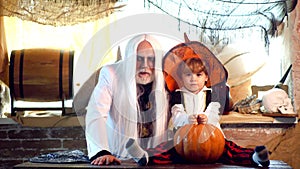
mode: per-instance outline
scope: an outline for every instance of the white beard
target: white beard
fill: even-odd
[[[146,69],[141,69],[137,71],[136,76],[135,74],[136,82],[137,84],[141,84],[144,85],[154,81],[155,75],[154,77],[154,72],[153,72],[148,68],[144,68]],[[148,73],[148,75],[143,75],[145,76],[141,75],[140,77],[140,73]]]
[[[154,76],[143,77],[139,77],[137,73],[136,78],[136,83],[139,84],[140,84],[144,85],[149,83],[153,81],[154,81]]]

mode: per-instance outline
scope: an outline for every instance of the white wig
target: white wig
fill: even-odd
[[[155,106],[156,110],[152,113],[156,113],[156,117],[154,123],[154,135],[149,142],[148,147],[153,147],[166,140],[168,114],[167,112],[168,108],[167,93],[165,89],[165,86],[162,69],[162,64],[163,52],[161,47],[159,43],[150,35],[140,34],[131,39],[128,43],[126,47],[125,55],[124,59],[116,64],[117,79],[114,91],[117,93],[113,93],[114,97],[114,108],[119,111],[118,117],[112,117],[120,128],[125,130],[119,133],[125,134],[125,137],[132,137],[138,139],[137,126],[139,108],[137,100],[137,93],[135,76],[136,74],[136,64],[137,48],[140,42],[145,40],[149,42],[152,46],[154,50],[155,54],[155,77],[153,85],[153,89],[155,96]],[[116,142],[115,145],[123,145],[121,144]]]

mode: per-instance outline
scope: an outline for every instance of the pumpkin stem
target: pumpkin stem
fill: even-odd
[[[200,123],[201,121],[201,120],[200,116],[197,116],[197,121],[198,125],[202,123]]]

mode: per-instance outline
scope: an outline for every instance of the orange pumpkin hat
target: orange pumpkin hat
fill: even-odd
[[[208,87],[210,87],[223,82],[227,81],[228,74],[226,69],[213,53],[205,46],[201,43],[197,41],[187,41],[189,42],[179,44],[174,47],[167,52],[163,59],[163,68],[165,81],[168,89],[171,92],[181,87],[182,85],[176,72],[177,69],[180,63],[190,58],[200,58],[205,65],[207,70],[209,79],[206,85]]]

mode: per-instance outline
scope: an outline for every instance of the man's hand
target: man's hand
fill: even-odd
[[[102,156],[97,158],[90,163],[93,165],[106,165],[115,164],[119,165],[121,164],[121,160],[120,160],[114,156],[112,155],[104,155]]]

